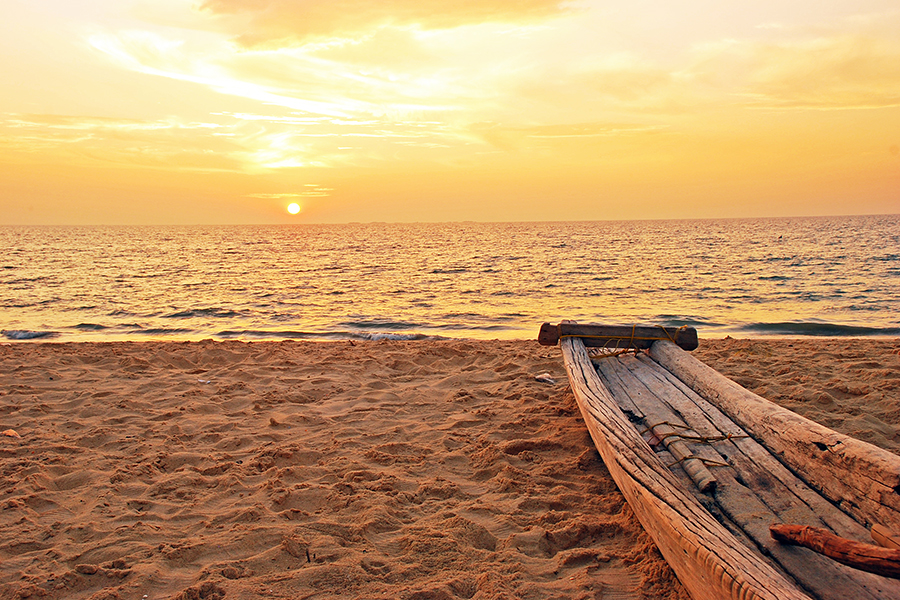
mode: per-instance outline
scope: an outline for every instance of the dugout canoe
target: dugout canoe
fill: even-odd
[[[900,456],[821,426],[752,393],[691,356],[682,348],[697,348],[697,335],[691,328],[651,328],[580,325],[568,322],[542,325],[539,341],[546,346],[559,343],[572,389],[595,446],[632,510],[694,600],[731,598],[779,600],[900,599],[900,580],[885,576],[885,562],[875,566],[877,574],[850,567],[810,548],[775,540],[791,531],[813,548],[824,549],[809,541],[811,534],[842,541],[843,549],[872,549],[861,561],[870,560],[872,553],[897,559],[900,551],[874,547],[870,530],[900,532]]]

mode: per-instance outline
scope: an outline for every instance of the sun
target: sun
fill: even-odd
[[[301,209],[300,205],[296,203],[291,203],[287,206],[287,210],[290,214],[295,215],[299,213]]]

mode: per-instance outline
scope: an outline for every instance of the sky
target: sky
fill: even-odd
[[[652,219],[900,213],[900,4],[895,0],[668,0],[664,1],[436,0],[2,0],[0,16],[0,224],[212,224]]]

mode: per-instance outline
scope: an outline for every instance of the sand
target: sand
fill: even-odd
[[[399,598],[406,599],[505,598],[684,599],[688,597],[620,495],[592,445],[567,384],[559,351],[529,342],[225,342],[57,343],[0,345],[0,432],[0,502],[0,598],[115,599]],[[861,340],[725,340],[704,341],[696,355],[746,386],[827,425],[898,451],[900,434],[900,342]]]

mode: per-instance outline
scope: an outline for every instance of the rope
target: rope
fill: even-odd
[[[620,356],[631,353],[636,355],[641,351],[636,348],[614,349],[598,348],[596,353],[590,355],[593,360],[601,360]]]
[[[731,465],[723,462],[707,459],[694,455],[690,455],[678,460],[666,466],[669,468],[676,466],[687,460],[691,459],[695,459],[701,462],[706,466],[717,467],[731,467]]]
[[[709,443],[737,439],[749,438],[751,436],[744,434],[724,434],[720,436],[706,436],[683,434],[674,432],[661,437],[652,430],[661,425],[667,425],[674,429],[691,430],[691,428],[685,425],[665,421],[649,426],[639,432],[641,434],[650,433],[659,438],[662,444],[668,439],[674,437],[702,443]]]
[[[682,325],[675,330],[675,335],[670,335],[669,331],[664,326],[655,326],[664,333],[664,337],[648,337],[635,335],[637,325],[633,323],[631,335],[628,339],[629,344],[635,341],[651,341],[668,340],[676,344],[675,339],[680,331],[687,329],[688,325]],[[569,338],[592,339],[605,340],[610,341],[615,340],[618,342],[627,338],[593,335],[586,335],[566,334],[558,336],[560,340]]]

